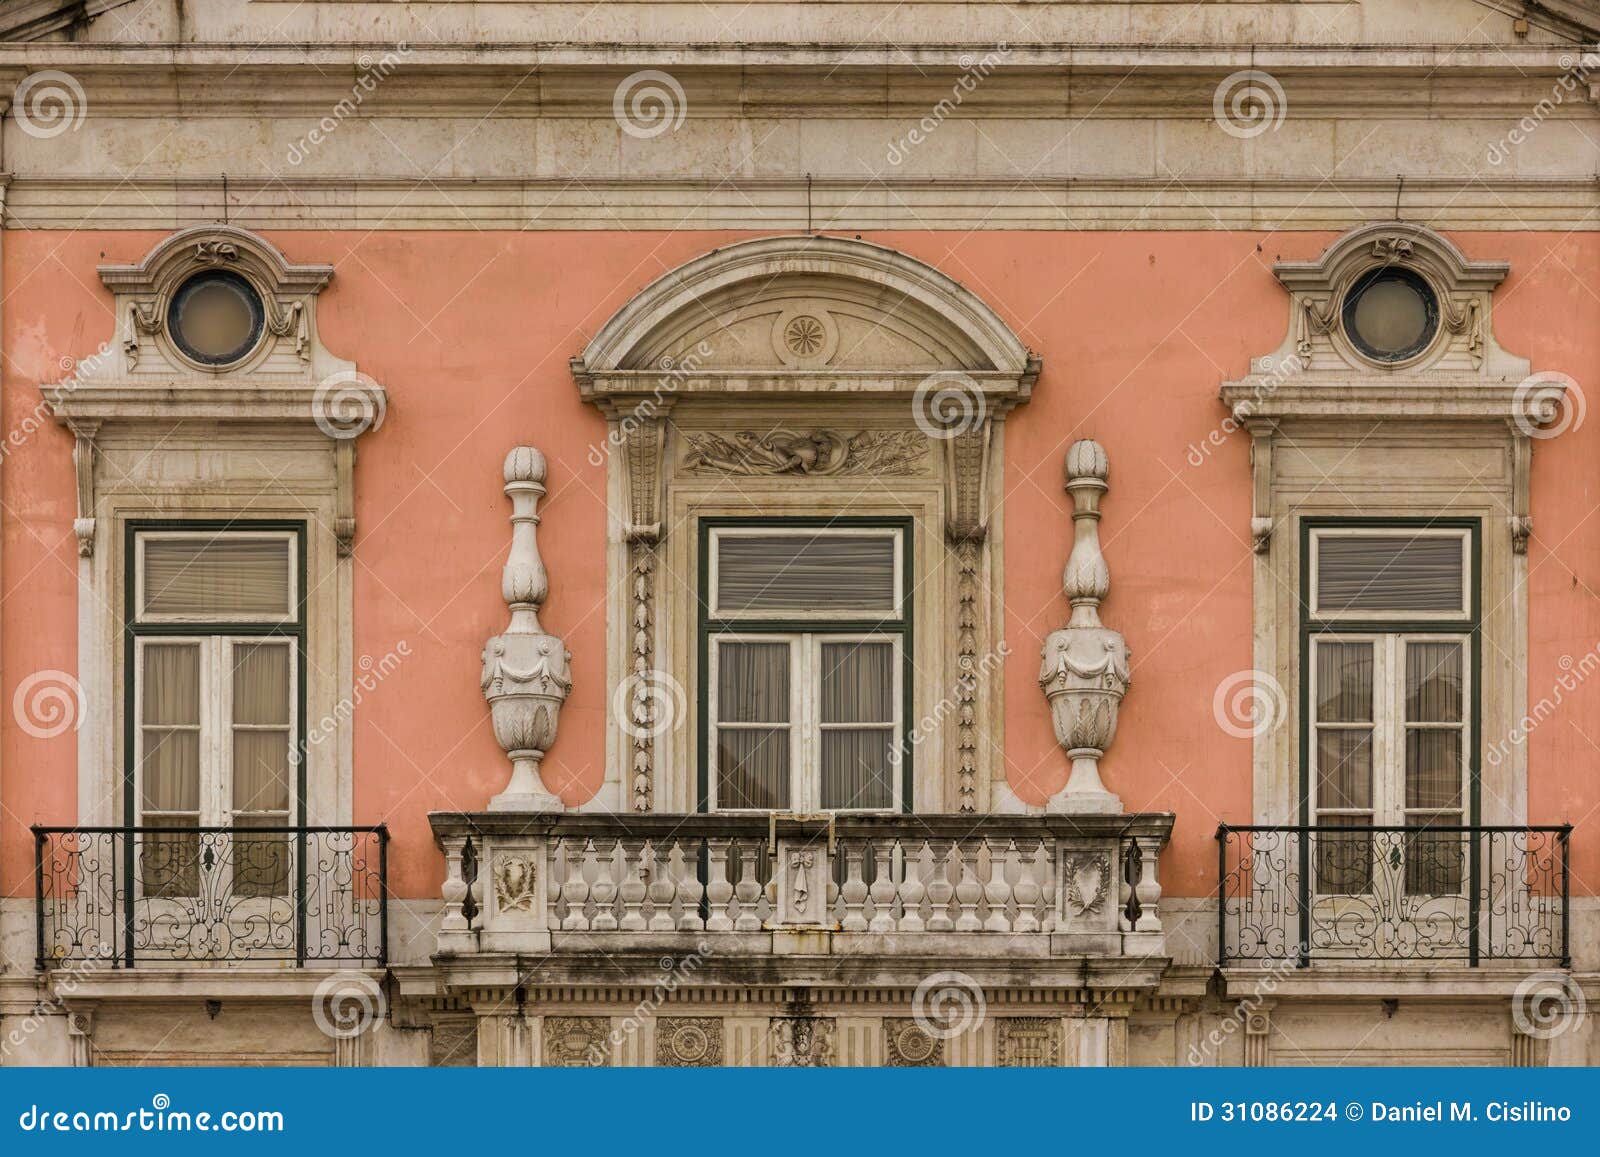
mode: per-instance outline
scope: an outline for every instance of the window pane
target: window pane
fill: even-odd
[[[722,535],[717,541],[717,613],[749,611],[777,612],[826,612],[895,615],[894,535],[847,535],[820,533],[813,535]]]
[[[1370,731],[1351,729],[1320,729],[1316,732],[1318,781],[1317,807],[1332,809],[1370,809],[1372,805],[1372,756]]]
[[[140,769],[142,810],[158,812],[198,813],[200,792],[199,679],[199,647],[192,644],[146,645],[142,652],[141,724],[142,760]]]
[[[717,708],[719,720],[723,722],[784,723],[789,722],[790,686],[789,666],[791,647],[786,643],[747,643],[721,642],[717,644],[718,682]]]
[[[290,648],[284,643],[245,643],[233,645],[233,720],[234,724],[288,726],[291,721],[290,708]]]
[[[284,896],[288,894],[291,850],[290,837],[286,834],[248,835],[243,833],[254,827],[281,827],[287,825],[287,815],[242,818],[236,819],[232,839],[233,869],[232,884],[234,895],[242,897],[261,897]]]
[[[727,809],[787,810],[790,806],[789,749],[789,732],[785,729],[743,728],[733,729],[719,728],[717,751],[717,807]]]
[[[1317,884],[1316,891],[1325,894],[1358,894],[1370,891],[1373,862],[1373,833],[1363,831],[1341,832],[1313,832]],[[1337,828],[1370,825],[1370,816],[1320,816],[1318,823],[1325,827]]]
[[[868,729],[833,729],[822,732],[821,806],[826,809],[880,809],[894,806],[889,753],[894,731],[888,728]]]
[[[200,616],[219,620],[270,615],[289,617],[291,583],[289,541],[285,538],[260,538],[223,535],[213,537],[175,538],[148,536],[143,537],[143,614]]]
[[[147,725],[170,725],[197,726],[199,721],[199,647],[194,644],[147,644],[143,649],[142,722]]]
[[[289,736],[287,731],[267,730],[235,730],[233,737],[233,809],[240,812],[287,811],[290,799],[289,754]]]
[[[1464,874],[1463,865],[1467,833],[1427,831],[1418,833],[1407,833],[1405,837],[1405,889],[1407,895],[1437,895],[1457,893],[1461,890]],[[1407,824],[1450,826],[1461,824],[1459,812],[1426,816],[1408,815]]]
[[[893,645],[885,642],[824,643],[821,648],[822,670],[821,722],[826,723],[885,723],[894,721],[893,692]]]
[[[1373,688],[1373,653],[1371,643],[1320,642],[1316,644],[1316,681],[1318,692],[1317,721],[1322,722],[1368,722],[1372,720]]]
[[[1406,647],[1406,717],[1408,722],[1460,722],[1463,717],[1463,656],[1461,643],[1407,642]]]
[[[1463,773],[1461,748],[1462,736],[1459,729],[1426,729],[1408,728],[1406,736],[1406,808],[1432,810],[1460,808]]]
[[[1458,536],[1355,535],[1351,536],[1320,535],[1317,540],[1318,574],[1316,611],[1374,611],[1461,612],[1464,608],[1463,540]]]
[[[194,896],[199,894],[200,837],[196,832],[145,832],[138,835],[140,892],[146,897],[175,897]],[[191,828],[197,824],[197,817],[174,817],[170,818],[145,818],[143,826],[158,828]]]

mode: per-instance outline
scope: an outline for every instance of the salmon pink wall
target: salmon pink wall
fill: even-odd
[[[355,715],[355,820],[392,826],[391,878],[401,896],[435,896],[442,871],[425,818],[432,809],[480,809],[508,775],[478,687],[480,648],[505,622],[498,576],[510,538],[500,465],[511,444],[537,444],[551,461],[540,543],[552,577],[544,622],[572,648],[575,684],[546,771],[569,799],[584,798],[604,774],[605,471],[588,452],[606,435],[600,415],[580,403],[566,363],[616,308],[657,274],[743,235],[716,233],[285,233],[271,235],[292,260],[333,262],[338,272],[318,311],[323,340],[389,389],[387,421],[359,444],[354,653],[377,661],[404,640],[410,654],[367,695]],[[1067,774],[1035,682],[1040,641],[1067,618],[1059,580],[1071,539],[1061,460],[1072,439],[1092,435],[1108,448],[1112,473],[1102,530],[1113,586],[1103,614],[1134,648],[1134,682],[1103,775],[1129,808],[1177,812],[1174,844],[1162,867],[1169,894],[1204,895],[1214,888],[1214,824],[1250,818],[1250,744],[1216,726],[1211,697],[1223,678],[1252,667],[1248,442],[1236,434],[1193,456],[1224,418],[1216,388],[1282,339],[1288,308],[1269,270],[1274,259],[1315,257],[1332,234],[1102,233],[867,234],[942,269],[990,303],[1044,360],[1034,399],[1007,419],[1004,530],[1007,659],[1006,758],[1018,793],[1038,800]],[[62,358],[89,356],[115,329],[94,265],[140,259],[160,234],[7,232],[4,243],[3,424],[14,440],[3,462],[0,651],[6,704],[31,672],[76,669],[76,568],[71,440],[52,424],[31,430],[38,383],[65,377]],[[1599,422],[1536,446],[1530,678],[1534,702],[1600,640],[1600,524],[1593,519]],[[1497,336],[1506,348],[1579,379],[1600,360],[1600,304],[1577,273],[1600,263],[1600,240],[1591,235],[1489,234],[1454,238],[1473,257],[1510,259],[1514,271],[1496,301]],[[6,710],[0,724],[0,891],[31,889],[30,822],[71,823],[77,811],[74,735],[34,738]],[[1581,686],[1529,740],[1534,822],[1583,821],[1600,802],[1593,775],[1600,690]],[[1574,886],[1600,875],[1600,852],[1584,831],[1575,839]]]

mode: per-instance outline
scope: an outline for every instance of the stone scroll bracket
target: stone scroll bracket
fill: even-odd
[[[979,638],[985,634],[980,623],[979,593],[988,533],[988,481],[995,422],[987,416],[968,428],[951,434],[944,442],[947,497],[946,539],[957,565],[955,634],[957,675],[957,810],[966,814],[978,811],[979,736],[981,732]]]
[[[621,536],[627,546],[629,575],[628,640],[628,670],[623,697],[628,722],[623,731],[629,745],[628,778],[632,810],[645,813],[655,808],[656,740],[660,732],[659,701],[653,690],[661,680],[657,648],[658,552],[664,536],[664,462],[667,428],[666,413],[670,406],[669,400],[648,412],[613,415],[623,471],[624,506]]]

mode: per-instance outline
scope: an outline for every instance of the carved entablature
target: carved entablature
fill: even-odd
[[[684,577],[697,567],[692,523],[696,518],[871,513],[927,516],[934,534],[917,557],[928,578],[951,589],[918,605],[949,642],[950,684],[998,642],[999,607],[988,607],[986,536],[991,490],[998,485],[998,423],[1031,393],[1040,364],[1002,320],[966,288],[930,267],[894,250],[852,239],[781,235],[717,249],[655,280],[606,323],[570,365],[582,397],[600,409],[612,426],[604,458],[611,475],[613,570],[629,576],[630,606],[615,615],[613,677],[634,685],[613,698],[620,716],[614,748],[627,762],[604,806],[694,808],[680,784],[670,805],[656,804],[665,748],[677,764],[692,767],[693,719],[679,719],[669,729],[652,712],[650,688],[671,680],[692,687],[691,650],[667,620],[694,617],[693,605],[662,615],[656,607],[658,572]],[[958,780],[936,809],[976,810],[981,745],[975,740],[988,692],[963,679]]]
[[[1525,549],[1531,525],[1527,501],[1528,441],[1557,434],[1570,379],[1559,373],[1532,373],[1529,360],[1503,350],[1493,331],[1493,293],[1509,272],[1505,261],[1470,261],[1448,239],[1424,226],[1395,220],[1361,227],[1346,233],[1314,261],[1277,261],[1273,271],[1288,293],[1289,318],[1285,339],[1274,352],[1252,359],[1249,375],[1221,386],[1231,425],[1250,432],[1256,481],[1251,533],[1258,554],[1270,550],[1274,526],[1284,513],[1273,502],[1274,454],[1278,444],[1344,423],[1363,422],[1403,445],[1408,429],[1425,442],[1442,431],[1497,431],[1513,443],[1510,533],[1519,554]],[[1373,294],[1371,321],[1363,322],[1363,296],[1380,280],[1390,299]],[[1391,348],[1369,342],[1371,332],[1404,334]],[[1398,306],[1389,317],[1378,316],[1389,302]]]
[[[382,423],[387,403],[383,388],[323,347],[317,333],[317,300],[333,274],[333,266],[291,264],[275,246],[248,230],[226,225],[201,225],[171,234],[136,264],[100,266],[99,277],[114,296],[116,333],[98,352],[75,363],[72,377],[40,387],[56,418],[75,434],[79,500],[75,529],[83,556],[92,554],[95,537],[95,470],[98,440],[119,427],[142,426],[170,432],[191,423],[222,431],[296,428],[331,440],[339,505],[334,527],[341,553],[348,553],[354,534],[353,479],[354,439]]]

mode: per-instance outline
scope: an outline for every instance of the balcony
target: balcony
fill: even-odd
[[[1219,966],[1291,964],[1304,968],[1318,961],[1367,962],[1458,962],[1472,968],[1493,962],[1570,966],[1568,847],[1571,827],[1223,826],[1217,828]]]
[[[769,954],[934,957],[1160,957],[1164,952],[1157,861],[1172,826],[1171,815],[1040,816],[920,815],[650,815],[446,813],[430,817],[448,865],[438,953],[464,962],[491,954],[540,954],[545,976],[557,975],[562,953],[583,953],[611,968],[631,950],[653,963],[659,953],[682,950],[725,959]]]
[[[387,958],[387,829],[382,827],[214,827],[34,828],[35,853],[37,967],[44,969],[86,960],[116,967],[232,962],[384,964]]]

